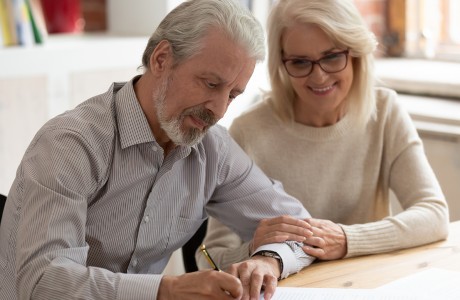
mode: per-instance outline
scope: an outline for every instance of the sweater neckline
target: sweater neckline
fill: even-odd
[[[340,138],[344,136],[350,132],[352,128],[352,120],[349,114],[345,114],[343,118],[336,123],[332,125],[324,127],[315,127],[302,124],[297,122],[293,122],[286,125],[287,133],[299,139],[317,141],[327,141],[336,139]]]

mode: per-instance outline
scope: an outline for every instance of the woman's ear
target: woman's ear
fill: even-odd
[[[155,74],[159,72],[162,72],[169,67],[172,63],[173,56],[172,55],[172,49],[170,43],[165,40],[161,40],[155,48],[150,58],[149,64],[151,73]]]

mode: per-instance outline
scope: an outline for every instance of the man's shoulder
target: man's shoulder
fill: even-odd
[[[114,103],[112,100],[113,86],[106,92],[95,96],[83,102],[74,108],[64,112],[51,119],[40,129],[39,133],[44,134],[51,131],[59,131],[78,136],[91,144],[103,146],[104,141],[112,141],[115,134],[115,126],[116,124],[114,108]]]

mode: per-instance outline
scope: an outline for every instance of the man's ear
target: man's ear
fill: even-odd
[[[172,58],[173,60],[172,49],[170,43],[165,40],[161,40],[155,48],[150,58],[149,64],[150,66],[150,71],[154,74],[158,73],[163,71],[172,65]]]

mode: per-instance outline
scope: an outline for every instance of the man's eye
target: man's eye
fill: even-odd
[[[213,88],[212,89],[217,87],[218,85],[218,84],[207,81],[206,80],[206,84],[209,88]]]

